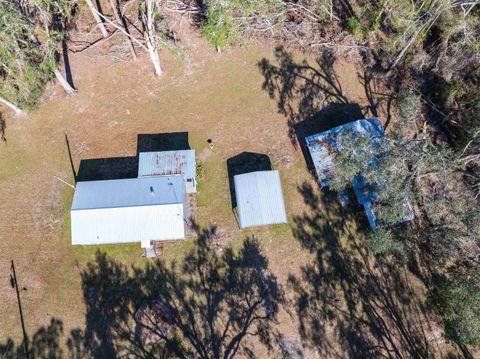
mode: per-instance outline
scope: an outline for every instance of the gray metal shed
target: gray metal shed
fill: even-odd
[[[90,245],[137,242],[148,243],[153,240],[185,239],[184,200],[184,183],[183,176],[163,176],[129,179],[78,182],[76,188],[71,209],[71,220],[72,244]]]
[[[284,202],[280,179],[279,172],[275,170],[273,171],[258,171],[234,176],[234,184],[237,207],[237,211],[240,228],[244,228],[279,223],[287,223],[287,219]]]
[[[139,155],[138,177],[160,176],[183,175],[185,180],[186,193],[191,193],[196,192],[196,173],[195,150],[178,150],[176,151],[146,152],[141,152]]]
[[[322,188],[328,187],[335,173],[333,158],[335,154],[344,150],[339,139],[343,133],[349,132],[359,135],[367,136],[370,140],[370,146],[385,146],[384,138],[385,134],[381,123],[378,118],[371,118],[358,120],[306,137],[305,140],[308,148]],[[352,184],[358,203],[363,205],[369,224],[371,228],[377,228],[379,225],[372,206],[378,201],[380,191],[388,190],[388,185],[380,184],[375,181],[368,183],[362,174],[359,174],[352,179]],[[402,221],[412,220],[414,217],[412,207],[407,197],[397,206],[404,206],[406,214]],[[348,202],[348,193],[345,189],[339,192],[339,200],[345,204]],[[376,162],[372,161],[369,165],[375,168]]]

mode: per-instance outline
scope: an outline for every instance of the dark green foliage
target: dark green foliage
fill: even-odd
[[[65,33],[64,25],[71,16],[75,5],[75,0],[39,0],[21,3],[14,0],[1,0],[0,6],[0,96],[22,108],[31,108],[37,105],[43,93],[45,84],[53,78],[58,58],[56,43],[64,39]]]
[[[409,158],[405,157],[405,150],[400,143],[396,143],[394,140],[388,141],[384,138],[374,138],[361,134],[349,132],[345,132],[338,138],[338,145],[341,150],[337,151],[333,157],[334,173],[329,182],[331,188],[338,191],[348,186],[356,176],[363,176],[367,182],[379,196],[378,200],[372,205],[377,218],[377,222],[382,225],[389,225],[401,222],[411,211],[408,200],[409,194],[409,182],[410,174],[407,164]]]
[[[358,38],[362,38],[363,35],[360,22],[359,21],[356,17],[352,17],[350,18],[349,18],[346,24],[347,30],[353,35]]]
[[[402,259],[406,258],[406,253],[404,245],[399,241],[395,237],[393,233],[387,229],[379,228],[379,229],[370,231],[367,238],[367,243],[369,248],[375,256],[395,255]]]
[[[445,142],[434,144],[431,138],[431,130],[425,122],[424,111],[419,92],[413,89],[400,89],[397,101],[398,114],[395,126],[388,134],[382,151],[373,151],[368,139],[347,133],[340,140],[342,151],[334,157],[335,178],[331,181],[335,189],[343,188],[356,175],[361,174],[371,183],[375,183],[384,190],[378,191],[381,198],[372,206],[380,224],[392,224],[388,229],[383,228],[370,232],[366,242],[375,256],[394,256],[402,262],[407,258],[406,241],[417,240],[412,244],[422,248],[422,257],[435,264],[435,268],[440,272],[453,270],[464,273],[478,273],[478,252],[480,245],[480,208],[474,192],[462,179],[467,168],[465,158],[467,150],[457,151]],[[438,289],[437,298],[442,304],[442,314],[448,329],[449,337],[462,343],[479,344],[480,311],[476,310],[480,296],[480,289],[475,284],[474,275],[462,274],[447,278]],[[407,197],[416,209],[416,224],[410,227],[395,226],[408,212]],[[473,148],[479,141],[475,138],[469,142]],[[448,102],[448,94],[442,94],[443,101]],[[476,155],[468,155],[467,163]],[[369,166],[373,161],[376,166]]]
[[[227,2],[216,0],[210,0],[206,15],[206,19],[202,25],[201,30],[202,35],[216,48],[220,50],[234,43],[242,38],[246,39],[265,23],[271,24],[277,22],[285,8],[285,4],[279,0],[232,0]]]
[[[440,285],[435,300],[440,302],[440,310],[442,314],[449,334],[451,338],[461,342],[469,344],[480,345],[480,316],[479,312],[480,304],[480,269],[476,268],[470,273],[465,273],[460,276],[455,276],[450,280],[445,282]]]
[[[53,44],[48,41],[42,45],[39,40],[32,19],[27,16],[18,5],[13,2],[0,1],[0,10],[0,92],[1,96],[21,107],[32,107],[36,105],[43,93],[44,86],[53,76],[53,71],[55,67],[54,50]]]
[[[222,49],[233,44],[239,35],[239,31],[234,27],[232,15],[229,12],[222,8],[213,8],[208,11],[206,23],[201,28],[202,35],[217,49]]]
[[[342,133],[337,142],[340,150],[336,152],[333,158],[335,172],[332,178],[329,182],[332,189],[337,190],[341,190],[351,183],[354,177],[361,174],[365,176],[368,182],[372,182],[375,177],[374,170],[372,164],[380,155],[382,150],[380,146],[373,146],[372,141],[368,136],[348,131]]]

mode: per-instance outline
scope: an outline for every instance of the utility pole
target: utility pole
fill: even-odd
[[[30,359],[30,357],[28,345],[28,337],[26,331],[23,314],[20,297],[18,285],[15,268],[13,259],[12,261],[11,259],[11,270],[10,279],[12,288],[15,288],[16,290],[17,299],[18,303],[21,322],[22,329],[23,333],[23,339],[25,354],[27,359]]]
[[[75,167],[73,162],[72,155],[70,147],[70,145],[67,134],[65,133],[64,132],[66,144],[68,153],[71,166],[74,179],[76,185],[77,179],[77,174],[75,170]]]

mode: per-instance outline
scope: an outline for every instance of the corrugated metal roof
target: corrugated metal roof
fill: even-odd
[[[358,134],[366,135],[371,141],[371,146],[383,146],[384,130],[378,118],[358,120],[305,138],[306,142],[322,187],[326,187],[334,174],[333,156],[338,152],[342,150],[341,144],[337,141],[338,137],[342,132],[349,131]],[[378,228],[377,218],[374,211],[372,205],[378,201],[379,197],[379,191],[389,190],[385,188],[386,184],[368,183],[363,175],[359,174],[352,180],[352,184],[358,203],[363,205],[366,214],[371,228]],[[413,213],[410,202],[405,197],[405,204],[409,210],[407,214],[403,219],[405,221],[413,219]],[[375,159],[368,164],[373,168],[378,165]]]
[[[370,138],[384,137],[384,130],[378,118],[372,118],[359,120],[342,125],[323,132],[312,135],[305,138],[313,162],[322,187],[328,186],[328,181],[333,174],[333,163],[332,156],[337,152],[341,150],[337,141],[338,135],[346,131],[351,131],[355,133],[367,135]]]
[[[154,240],[164,240],[185,239],[185,224],[183,216],[183,204],[169,204],[162,205],[131,207],[107,208],[99,209],[77,210],[71,211],[72,244],[87,245],[93,245],[123,243],[130,243]]]
[[[237,206],[237,211],[241,228],[278,223],[286,223],[287,221],[279,173],[278,171],[258,171],[234,176],[234,183]]]
[[[149,176],[177,175],[181,174],[185,176],[185,178],[195,178],[196,169],[195,160],[195,150],[180,150],[176,151],[148,152],[141,152],[139,155],[139,170],[138,177]]]
[[[71,214],[72,244],[79,244],[86,245],[120,243],[137,242],[148,240],[160,240],[181,239],[185,238],[185,226],[183,209],[184,195],[184,187],[183,176],[173,176],[169,177],[152,177],[133,179],[81,182],[77,183]]]
[[[77,183],[71,210],[79,210],[101,208],[111,208],[133,206],[144,206],[183,203],[184,198],[183,183],[183,176],[167,176],[163,177],[150,177],[129,179],[78,182]]]

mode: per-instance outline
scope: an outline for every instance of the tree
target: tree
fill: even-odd
[[[140,18],[142,23],[144,39],[152,62],[154,66],[156,76],[162,76],[162,70],[157,50],[157,45],[158,37],[156,33],[155,23],[158,13],[156,2],[153,0],[142,0],[140,7]]]
[[[282,21],[283,12],[286,10],[286,5],[283,1],[277,0],[238,0],[226,2],[217,0],[210,0],[205,15],[205,20],[202,24],[201,29],[202,34],[219,52],[226,47],[243,38],[247,38],[253,34],[261,33],[273,29],[274,25]]]
[[[0,2],[0,62],[2,66],[0,73],[2,80],[0,87],[0,101],[14,110],[17,114],[21,114],[21,108],[33,108],[39,101],[46,83],[56,76],[69,95],[75,90],[63,77],[57,68],[58,54],[57,43],[64,41],[66,24],[71,17],[73,8],[77,5],[73,0],[42,0],[21,3],[13,0]]]
[[[372,137],[366,134],[348,130],[341,133],[335,142],[335,148],[332,152],[333,172],[328,181],[330,188],[339,191],[353,184],[361,179],[365,181],[370,190],[375,193],[376,199],[372,206],[376,216],[377,223],[381,225],[391,225],[401,222],[411,214],[411,206],[408,200],[408,186],[409,172],[403,152],[399,158],[399,153],[403,151],[392,142],[383,137]]]
[[[93,3],[92,0],[86,0],[86,2],[97,24],[97,25],[100,29],[104,38],[108,38],[108,32],[102,20],[101,15]]]
[[[471,273],[463,273],[459,276],[454,275],[450,280],[441,284],[436,294],[438,297],[434,300],[440,302],[440,310],[444,318],[449,335],[453,339],[464,343],[476,345],[480,345],[480,316],[478,309],[480,306],[480,268],[476,267]]]
[[[371,182],[375,180],[374,172],[374,168],[383,150],[378,140],[370,138],[367,134],[359,133],[347,130],[341,133],[336,140],[336,149],[334,150],[333,163],[334,173],[329,181],[329,186],[335,190],[340,190],[351,184],[355,177],[361,175],[366,177],[367,181]]]
[[[19,4],[11,1],[0,1],[0,79],[0,97],[4,103],[14,110],[17,114],[21,114],[21,108],[32,108],[38,103],[46,83],[54,77],[55,58],[51,42],[41,43],[38,38],[35,25]]]
[[[76,6],[76,0],[37,0],[32,2],[33,9],[36,13],[36,17],[38,24],[38,26],[46,32],[43,45],[46,51],[52,51],[56,61],[60,57],[57,48],[58,44],[64,44],[66,41],[68,22],[71,20],[73,11]],[[53,72],[68,95],[72,95],[75,91],[72,83],[65,79],[59,70],[56,67]],[[64,58],[69,55],[64,53]],[[65,67],[67,67],[68,63],[65,63]]]
[[[372,252],[375,256],[396,255],[402,259],[406,258],[406,253],[404,245],[400,242],[390,230],[381,228],[374,230],[370,231],[367,238],[367,242],[368,246]]]
[[[110,4],[112,8],[112,10],[115,16],[116,20],[119,25],[123,25],[124,30],[126,37],[127,42],[131,51],[133,58],[135,59],[137,58],[133,42],[130,36],[127,24],[124,16],[120,12],[118,8],[118,5],[117,0],[110,0]]]

